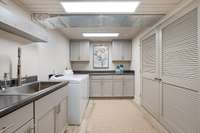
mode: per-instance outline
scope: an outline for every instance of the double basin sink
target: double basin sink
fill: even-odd
[[[48,82],[36,82],[30,83],[20,86],[7,88],[5,91],[0,91],[0,95],[33,95],[35,94],[43,91],[50,88],[50,87],[54,87],[53,86],[58,84],[62,82],[50,82],[46,81]]]

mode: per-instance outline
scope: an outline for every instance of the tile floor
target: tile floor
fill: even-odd
[[[89,104],[83,119],[81,126],[68,126],[68,128],[67,133],[168,133],[158,122],[145,111],[140,107],[132,100],[90,100]]]

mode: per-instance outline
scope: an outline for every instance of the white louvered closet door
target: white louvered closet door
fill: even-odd
[[[197,9],[191,11],[182,17],[176,20],[162,29],[162,87],[163,93],[162,104],[163,102],[162,115],[163,119],[168,128],[174,133],[200,133],[200,123],[199,119],[200,113],[199,108],[200,102],[199,98],[200,82],[199,68],[200,69],[199,63],[198,28],[197,13]]]
[[[153,34],[149,36],[142,40],[142,62],[142,105],[153,115],[157,118],[159,117],[159,113],[160,95],[160,82],[157,77],[158,77],[158,68],[157,64],[158,60],[157,55],[158,48],[156,42],[156,34]]]

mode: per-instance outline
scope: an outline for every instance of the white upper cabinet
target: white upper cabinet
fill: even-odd
[[[90,45],[89,41],[71,41],[70,44],[70,53],[71,61],[89,61],[90,59]]]
[[[114,40],[112,43],[112,60],[115,61],[131,61],[132,55],[132,42],[128,40]]]

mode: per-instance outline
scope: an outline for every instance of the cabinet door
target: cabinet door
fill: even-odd
[[[156,35],[155,33],[142,40],[142,98],[142,105],[153,115],[157,118],[159,118],[160,110],[160,81],[158,77],[159,77],[158,68],[159,68],[158,63],[158,48],[156,44]]]
[[[14,132],[15,133],[34,133],[33,119],[32,121],[31,119],[31,121],[21,127]]]
[[[70,55],[71,61],[79,61],[80,59],[80,43],[77,41],[71,41],[70,44]]]
[[[122,60],[122,54],[121,45],[119,41],[113,41],[112,44],[112,60],[117,61]]]
[[[102,96],[108,97],[112,96],[112,80],[102,80]]]
[[[91,97],[98,97],[102,96],[102,91],[101,80],[91,80]]]
[[[121,53],[122,58],[121,56],[122,60],[127,61],[131,61],[132,51],[132,45],[131,41],[124,41],[123,44],[121,44],[122,53],[121,51],[122,55]]]
[[[123,86],[124,90],[124,96],[134,96],[134,79],[124,79],[124,88]]]
[[[33,103],[29,104],[5,116],[0,118],[0,133],[12,133],[24,125],[28,122],[33,119]]]
[[[64,133],[66,124],[67,122],[67,100],[66,98],[62,100],[56,108],[56,133]]]
[[[55,133],[55,110],[54,108],[52,109],[39,119],[36,119],[36,133]]]
[[[119,97],[118,96],[120,97],[123,96],[123,80],[122,79],[118,80],[114,79],[116,80],[113,80],[113,96]]]
[[[90,59],[90,48],[89,41],[80,41],[80,60],[83,61],[89,61]]]

